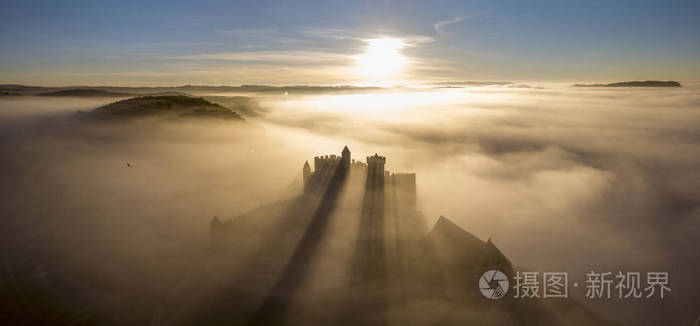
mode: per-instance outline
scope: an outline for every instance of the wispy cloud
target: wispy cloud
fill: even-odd
[[[170,59],[197,60],[228,61],[232,62],[265,64],[274,65],[293,65],[306,64],[310,65],[327,64],[341,64],[350,60],[350,56],[347,55],[323,51],[289,50],[281,51],[256,51],[228,52],[205,54],[197,54],[181,56],[176,56],[166,57]]]
[[[342,50],[362,46],[367,39],[389,37],[398,38],[402,39],[407,46],[413,46],[433,41],[433,37],[424,35],[411,34],[403,33],[391,30],[381,30],[363,31],[347,29],[320,27],[296,26],[292,26],[285,29],[255,29],[251,30],[245,29],[222,30],[218,32],[224,35],[232,37],[237,41],[263,44],[268,47],[275,44],[291,47],[320,47],[324,46],[333,47],[337,50]]]
[[[357,63],[353,58],[366,50],[368,40],[388,37],[401,39],[407,51],[403,54],[411,65],[406,71],[406,77],[417,78],[411,74],[424,70],[430,64],[419,55],[421,46],[434,41],[433,37],[422,35],[401,33],[389,30],[360,31],[344,29],[316,27],[293,26],[285,29],[258,29],[250,30],[244,29],[222,30],[217,32],[230,38],[229,48],[223,51],[164,56],[159,57],[174,64],[189,63],[199,67],[217,67],[221,68],[256,71],[251,75],[271,77],[264,71],[272,69],[272,78],[283,69],[289,73],[301,73],[301,81],[308,82],[311,75],[321,75],[330,82],[353,82],[361,78],[355,68]],[[297,80],[293,75],[284,78]],[[329,75],[330,71],[338,75]]]
[[[438,22],[434,24],[434,28],[437,33],[444,33],[445,31],[445,27],[449,25],[456,24],[461,22],[468,18],[467,16],[461,16],[455,18]]]
[[[170,41],[121,44],[103,43],[90,55],[101,58],[104,64],[98,69],[74,62],[67,62],[59,68],[48,70],[43,67],[26,68],[22,73],[45,83],[63,84],[68,83],[85,84],[87,78],[97,84],[110,84],[167,85],[192,83],[217,84],[257,83],[264,84],[353,84],[362,83],[366,77],[358,71],[355,57],[366,51],[368,40],[378,38],[399,38],[405,45],[402,54],[409,63],[400,78],[407,81],[422,80],[433,74],[446,75],[451,66],[425,54],[426,44],[433,42],[435,37],[381,29],[361,30],[300,26],[292,26],[284,29],[272,28],[215,30],[217,36],[207,41],[176,42]],[[5,70],[4,76],[14,76]]]

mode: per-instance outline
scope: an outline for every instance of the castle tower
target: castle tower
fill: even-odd
[[[351,165],[351,153],[348,148],[349,147],[345,146],[342,151],[341,162],[343,168],[345,169],[349,169]]]
[[[303,189],[305,190],[310,179],[311,175],[311,169],[309,164],[308,161],[306,161],[303,167]]]
[[[379,156],[375,153],[375,155],[367,157],[367,178],[368,186],[377,189],[383,189],[384,185],[384,179],[385,173],[384,169],[385,165],[385,157]]]
[[[352,264],[354,268],[351,281],[353,285],[363,288],[369,288],[371,292],[378,291],[382,292],[386,290],[385,286],[387,281],[387,254],[385,250],[386,238],[385,199],[385,192],[384,174],[385,158],[376,154],[367,158],[367,170],[364,194],[362,204],[362,212],[359,225],[357,246],[355,259]]]

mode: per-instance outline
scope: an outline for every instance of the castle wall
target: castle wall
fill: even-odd
[[[396,173],[391,175],[391,186],[395,189],[393,190],[396,194],[396,199],[399,210],[411,211],[416,209],[416,173]]]

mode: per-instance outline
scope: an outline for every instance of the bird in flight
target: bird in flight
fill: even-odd
[[[127,162],[126,164],[128,167],[132,167],[130,163]]]

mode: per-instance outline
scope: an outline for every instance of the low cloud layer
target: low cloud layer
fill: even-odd
[[[584,301],[605,317],[629,324],[655,324],[668,318],[686,323],[697,318],[700,261],[694,236],[700,232],[700,180],[697,171],[700,161],[700,96],[694,85],[680,89],[632,90],[473,88],[330,95],[294,95],[257,98],[248,120],[254,128],[234,128],[226,124],[179,123],[171,126],[139,124],[85,126],[67,119],[75,110],[98,106],[108,100],[34,99],[0,100],[1,138],[3,197],[0,208],[6,222],[8,257],[17,253],[46,254],[72,267],[122,263],[154,277],[169,263],[156,261],[166,253],[206,246],[208,222],[212,216],[231,217],[297,192],[302,164],[316,155],[337,153],[346,143],[357,160],[376,152],[387,156],[387,169],[396,172],[416,172],[421,206],[431,225],[442,214],[485,241],[489,237],[516,265],[539,271],[570,271],[570,281],[584,282],[587,271],[669,271],[672,291],[665,301],[609,302]]]
[[[416,171],[424,210],[432,220],[441,214],[451,217],[463,227],[484,239],[491,237],[517,265],[538,270],[568,271],[582,284],[588,271],[669,271],[677,286],[670,302],[657,303],[649,308],[661,320],[671,314],[685,312],[686,320],[692,320],[696,314],[698,283],[692,279],[700,266],[693,235],[700,231],[700,202],[697,198],[700,185],[696,169],[700,166],[699,99],[695,87],[680,90],[595,90],[555,89],[537,90],[487,89],[372,95],[348,95],[344,97],[301,98],[295,103],[269,103],[286,109],[272,112],[267,117],[274,124],[297,128],[338,140],[350,138],[358,144],[350,148],[386,153],[388,170]],[[605,315],[623,322],[642,323],[649,318],[636,303],[592,303]]]

